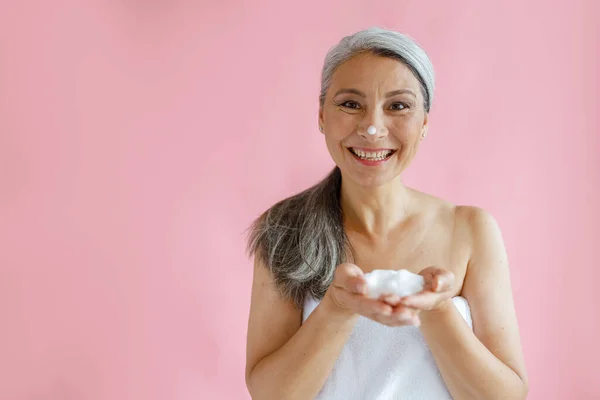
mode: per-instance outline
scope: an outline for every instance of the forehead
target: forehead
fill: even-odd
[[[340,65],[333,74],[332,79],[331,86],[337,88],[354,87],[366,90],[369,88],[378,87],[385,88],[391,90],[405,88],[409,88],[418,92],[420,85],[418,80],[407,66],[401,61],[387,57],[379,56],[369,53],[363,53],[353,57]]]

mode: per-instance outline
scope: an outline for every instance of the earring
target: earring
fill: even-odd
[[[323,132],[323,128],[324,127],[320,126],[319,127],[320,132]]]
[[[428,132],[424,131],[421,136],[421,140],[425,139],[426,135],[427,137],[427,133]]]

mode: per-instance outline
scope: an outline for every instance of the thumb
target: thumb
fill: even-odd
[[[364,293],[366,286],[366,282],[364,278],[364,273],[357,265],[349,263],[343,263],[345,264],[340,264],[336,270],[336,277],[335,275],[336,286],[346,289],[346,290],[358,293]]]
[[[453,273],[445,269],[433,266],[429,266],[418,273],[423,276],[425,283],[425,289],[437,292],[448,290],[454,285],[455,278]]]
[[[434,292],[442,292],[450,290],[453,286],[455,278],[453,273],[449,271],[445,271],[440,273],[435,276],[434,283]]]

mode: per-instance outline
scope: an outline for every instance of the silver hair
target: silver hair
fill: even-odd
[[[337,264],[353,261],[353,251],[344,229],[344,219],[339,200],[342,178],[340,169],[336,166],[323,180],[302,192],[278,202],[257,218],[248,229],[247,250],[250,256],[258,257],[269,270],[277,288],[284,298],[291,299],[296,306],[301,309],[307,294],[316,299],[322,299],[332,281]],[[409,36],[379,28],[369,28],[344,38],[327,53],[322,73],[320,101],[322,106],[336,68],[354,55],[368,51],[381,56],[399,60],[408,66],[420,82],[426,112],[430,110],[434,87],[433,66],[425,53]]]
[[[433,66],[426,52],[410,37],[401,33],[377,27],[372,27],[345,37],[327,53],[322,71],[320,101],[320,106],[324,105],[325,97],[335,71],[341,64],[357,54],[368,52],[385,57],[396,59],[404,63],[413,73],[420,83],[424,102],[424,109],[429,113],[432,103],[435,84],[435,78]]]

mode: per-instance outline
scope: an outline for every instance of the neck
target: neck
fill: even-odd
[[[358,185],[350,179],[342,179],[340,202],[347,226],[351,229],[367,236],[374,236],[385,235],[404,220],[408,216],[409,190],[398,177],[380,186],[374,187],[364,187]]]

